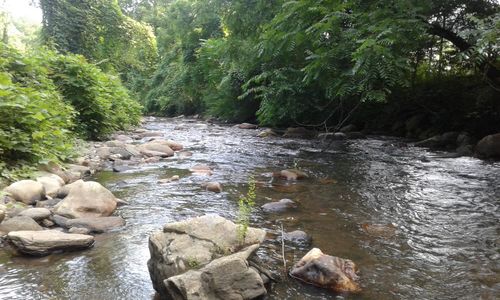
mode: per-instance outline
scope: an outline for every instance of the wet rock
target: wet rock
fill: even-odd
[[[269,128],[268,128],[258,134],[257,136],[263,138],[274,136],[273,137],[279,136],[279,134],[273,130]]]
[[[44,219],[48,218],[51,216],[51,212],[49,209],[45,208],[30,208],[25,210],[18,214],[18,216],[25,216],[31,218],[36,221],[40,221]]]
[[[314,131],[306,129],[303,127],[289,127],[291,128],[287,128],[286,132],[284,133],[283,137],[292,138],[299,138],[304,139],[315,138],[318,134]]]
[[[183,145],[177,142],[171,140],[167,140],[162,142],[169,146],[172,150],[176,151],[180,151],[184,149]]]
[[[133,169],[133,168],[127,165],[122,164],[118,163],[117,164],[115,160],[115,163],[113,163],[112,168],[113,172],[122,173],[120,172],[125,172]]]
[[[109,231],[116,228],[121,227],[125,225],[125,221],[123,218],[114,216],[112,217],[96,217],[82,218],[70,219],[57,215],[53,217],[57,225],[69,229],[74,227],[79,228],[84,228],[89,230],[89,232],[96,233],[100,233]]]
[[[4,221],[0,224],[0,231],[3,232],[8,233],[12,231],[20,231],[24,230],[37,231],[43,230],[43,228],[35,221],[31,218],[26,216],[16,216]]]
[[[312,243],[312,239],[308,234],[303,231],[299,230],[294,230],[296,231],[288,232],[284,233],[283,236],[285,241],[291,242],[297,245],[302,246],[308,246]]]
[[[461,132],[457,137],[456,141],[456,145],[461,146],[471,145],[473,144],[473,140],[469,133],[467,132]]]
[[[119,207],[129,205],[129,202],[126,201],[118,198],[116,198],[117,207]]]
[[[231,299],[254,299],[263,296],[267,294],[263,281],[259,273],[253,268],[249,267],[247,260],[250,255],[258,248],[258,245],[253,245],[237,253],[219,258],[214,260],[199,270],[191,270],[183,274],[171,277],[164,282],[170,299],[218,299],[222,300]]]
[[[216,182],[210,182],[202,184],[202,187],[206,189],[208,191],[219,193],[222,192],[222,187],[220,183]]]
[[[477,152],[479,156],[486,158],[500,158],[500,133],[496,133],[498,134],[489,135],[481,139],[478,143],[476,147],[476,152]]]
[[[238,124],[237,127],[241,129],[257,129],[258,127],[258,125],[247,123],[240,123],[242,124]]]
[[[35,180],[43,185],[45,191],[45,195],[46,195],[50,197],[55,197],[57,194],[57,192],[65,183],[63,179],[57,175],[53,174],[48,174],[48,175],[35,178],[37,179]]]
[[[289,199],[282,199],[279,201],[267,203],[261,206],[261,207],[264,211],[269,213],[274,212],[274,213],[278,212],[282,212],[288,210],[288,209],[296,207],[296,206],[295,202]]]
[[[212,175],[212,171],[210,167],[211,166],[200,164],[196,165],[189,169],[193,174],[198,175],[205,175],[209,176]]]
[[[190,269],[197,268],[204,266],[214,259],[234,253],[238,249],[252,245],[261,243],[264,239],[266,234],[264,230],[253,228],[248,228],[247,234],[243,240],[240,239],[238,233],[238,225],[217,215],[206,215],[201,217],[193,218],[184,221],[166,224],[162,231],[153,232],[149,239],[149,246],[151,257],[148,263],[148,267],[155,290],[163,297],[167,298],[168,293],[164,281],[169,278],[184,273]]]
[[[451,146],[455,146],[458,134],[458,132],[447,132],[440,135],[436,135],[422,141],[415,143],[415,146],[421,147],[438,148],[442,148]]]
[[[91,247],[95,241],[92,235],[70,234],[54,230],[46,230],[44,231],[14,231],[9,233],[7,237],[10,242],[22,253],[30,255],[39,256],[47,255],[55,251],[67,251],[85,249]]]
[[[138,149],[143,155],[148,156],[152,156],[169,157],[174,156],[174,152],[167,144],[162,142],[163,141],[155,140],[150,142],[143,144],[138,147]]]
[[[30,180],[23,180],[13,183],[3,190],[8,193],[17,201],[30,205],[35,204],[37,201],[45,198],[45,191],[42,183],[36,181]]]
[[[357,127],[353,124],[348,124],[350,125],[347,125],[339,129],[339,132],[344,133],[348,133],[357,131]]]
[[[319,138],[325,140],[343,140],[347,138],[347,136],[345,133],[339,132],[331,133],[333,132],[330,132],[326,133],[322,133],[318,135]]]
[[[169,178],[163,179],[158,180],[158,183],[163,184],[169,183],[171,182],[180,180],[180,177],[177,175],[175,175]]]
[[[306,283],[325,288],[331,289],[336,292],[358,292],[361,290],[359,284],[357,283],[358,277],[356,274],[356,265],[350,260],[327,255],[321,252],[321,250],[317,248],[313,248],[297,263],[295,264],[290,272],[290,276]]]
[[[65,198],[55,206],[54,213],[67,217],[73,218],[96,217],[102,217],[111,215],[116,208],[117,204],[116,199],[112,193],[100,184],[92,181],[84,182],[83,179],[69,185],[65,186],[63,192],[68,192]]]
[[[361,225],[361,226],[364,231],[369,234],[375,236],[387,238],[393,237],[396,233],[396,231],[397,227],[390,223],[388,224],[375,224],[365,223]]]
[[[278,176],[284,179],[289,180],[299,180],[303,179],[308,178],[308,176],[305,172],[295,169],[286,169],[288,170],[283,170],[279,172]]]
[[[459,146],[455,151],[457,154],[457,156],[472,156],[473,154],[473,146],[471,145],[461,145],[463,146]]]

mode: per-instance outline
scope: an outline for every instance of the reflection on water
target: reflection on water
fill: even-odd
[[[16,257],[0,250],[0,299],[151,299],[154,295],[146,265],[149,254],[147,243],[148,235],[165,223],[211,212],[233,219],[237,212],[237,199],[245,190],[249,175],[256,175],[258,204],[289,197],[298,203],[298,207],[283,214],[266,214],[257,208],[252,218],[252,225],[268,229],[270,238],[258,253],[262,261],[267,262],[276,273],[282,272],[280,244],[274,240],[282,223],[287,231],[301,229],[312,235],[314,245],[326,253],[354,260],[359,265],[363,289],[360,295],[337,295],[287,279],[275,284],[270,292],[270,299],[332,299],[336,298],[361,299],[494,299],[500,297],[500,210],[500,164],[485,162],[471,158],[440,159],[440,154],[407,146],[396,139],[379,138],[337,142],[325,153],[317,153],[318,142],[296,140],[255,138],[256,131],[211,125],[196,120],[159,119],[147,123],[147,128],[164,132],[165,136],[180,142],[195,155],[186,159],[173,158],[124,173],[101,172],[95,179],[107,186],[119,197],[131,203],[116,212],[128,221],[122,230],[97,236],[96,247],[87,251],[54,255],[37,259]],[[311,174],[311,178],[295,183],[273,180],[269,173],[295,165]],[[395,234],[386,235],[363,230],[362,224],[394,224],[397,228]],[[215,170],[212,177],[192,176],[186,170],[198,163],[208,164]],[[286,245],[286,256],[289,265],[301,258],[309,249]],[[208,180],[221,182],[225,190],[220,195],[200,189],[200,184]],[[157,180],[179,174],[181,180],[157,185]]]

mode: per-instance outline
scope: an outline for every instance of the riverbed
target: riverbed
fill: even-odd
[[[328,291],[306,285],[285,276],[268,290],[270,299],[499,299],[500,295],[500,163],[484,161],[472,157],[446,158],[446,154],[412,146],[401,139],[375,136],[354,140],[335,141],[324,151],[326,144],[319,140],[286,139],[277,137],[257,138],[258,130],[245,130],[230,126],[211,124],[200,120],[149,118],[144,125],[147,130],[161,131],[165,137],[181,143],[194,156],[186,158],[177,156],[155,163],[137,165],[125,172],[102,171],[92,177],[129,204],[116,211],[128,224],[120,230],[96,236],[96,244],[91,250],[53,255],[42,258],[15,257],[0,249],[0,299],[154,299],[154,294],[146,263],[149,258],[148,235],[166,223],[213,212],[235,221],[238,211],[238,198],[245,193],[252,175],[257,183],[257,204],[251,216],[251,225],[268,230],[268,239],[258,252],[259,259],[277,275],[284,274],[279,237],[281,223],[286,231],[302,230],[312,236],[312,246],[285,244],[285,256],[289,267],[313,247],[318,247],[325,253],[353,260],[358,265],[363,291],[355,295],[336,295]],[[297,207],[284,213],[268,214],[260,210],[260,205],[287,197],[298,203]],[[289,168],[298,168],[311,176],[307,180],[289,182],[274,178],[271,173]],[[207,164],[213,168],[213,176],[194,176],[189,169],[196,164]],[[208,181],[219,181],[223,187],[223,193],[206,192],[200,185]],[[157,181],[179,174],[180,180],[162,184]],[[382,232],[366,229],[372,224],[381,225]]]

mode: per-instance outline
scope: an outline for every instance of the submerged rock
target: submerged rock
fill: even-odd
[[[174,300],[191,299],[218,299],[222,300],[231,299],[254,299],[263,296],[267,293],[262,279],[259,273],[254,269],[250,267],[247,261],[248,257],[258,248],[258,245],[253,245],[237,253],[219,258],[214,260],[199,270],[191,270],[183,274],[171,277],[164,282],[169,298]]]
[[[306,283],[325,288],[331,289],[336,292],[359,292],[361,289],[357,282],[358,278],[356,274],[356,265],[350,260],[336,257],[324,254],[319,248],[313,248],[298,262],[293,266],[290,272],[290,276]]]
[[[284,240],[300,246],[307,246],[311,244],[312,240],[311,236],[309,236],[306,232],[299,230],[294,230],[296,231],[288,232],[284,233],[283,236]]]
[[[47,255],[52,252],[61,250],[65,251],[85,249],[91,247],[94,242],[94,237],[89,235],[73,234],[64,233],[56,230],[46,230],[44,231],[14,231],[9,233],[7,237],[10,242],[14,245],[16,249],[25,254],[39,256]]]
[[[367,233],[371,235],[376,236],[387,238],[389,238],[395,235],[397,227],[390,223],[388,224],[375,224],[365,223],[361,225],[362,229]]]
[[[290,199],[282,199],[279,201],[267,203],[261,206],[264,211],[267,212],[282,212],[287,210],[287,209],[296,207],[296,206],[295,202]]]
[[[17,201],[30,205],[34,204],[38,201],[45,198],[45,192],[43,184],[39,182],[32,180],[22,180],[13,183],[3,190],[8,193]]]
[[[238,225],[217,215],[205,215],[205,216],[189,219],[184,221],[166,224],[162,231],[158,231],[151,234],[149,241],[149,246],[151,257],[148,263],[148,267],[155,290],[164,298],[168,298],[169,293],[164,283],[165,280],[171,277],[182,274],[191,269],[203,267],[211,261],[220,257],[231,254],[244,247],[256,244],[260,244],[264,239],[266,234],[264,230],[253,228],[248,228],[245,238],[241,240],[238,234]]]
[[[498,134],[489,135],[481,139],[478,143],[476,147],[476,152],[477,152],[479,156],[486,158],[500,158],[500,133],[496,133]]]
[[[204,175],[208,176],[212,175],[212,171],[210,167],[211,166],[200,164],[194,166],[189,170],[195,175]]]
[[[303,179],[308,178],[308,175],[304,172],[297,169],[286,169],[288,170],[283,170],[278,173],[278,177],[288,180],[299,180]]]
[[[99,183],[91,181],[85,182],[82,179],[64,187],[64,192],[68,192],[65,198],[55,206],[54,213],[70,218],[101,217],[108,216],[112,214],[116,208],[117,202],[113,194]]]

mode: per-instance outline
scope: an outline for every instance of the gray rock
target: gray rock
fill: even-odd
[[[111,148],[106,146],[105,147],[101,147],[97,149],[96,148],[96,152],[97,156],[103,160],[107,160],[111,155]]]
[[[0,231],[7,233],[11,232],[12,231],[20,231],[24,230],[35,231],[40,231],[44,229],[35,221],[32,218],[24,216],[16,216],[4,221],[0,224]]]
[[[143,144],[138,147],[138,149],[141,153],[142,154],[148,156],[154,156],[169,157],[174,156],[174,151],[170,148],[168,144],[163,141],[155,140],[150,142]],[[150,155],[154,153],[159,153],[159,155]]]
[[[358,278],[356,274],[356,265],[350,260],[340,258],[324,254],[317,248],[313,248],[298,262],[293,266],[290,272],[290,276],[309,284],[334,290],[336,292],[342,293],[349,292],[359,292],[361,289],[357,282]]]
[[[222,257],[214,260],[199,270],[191,270],[183,274],[171,277],[164,281],[165,286],[170,299],[176,300],[187,299],[218,299],[222,300],[231,299],[254,299],[263,296],[267,293],[262,280],[258,272],[254,269],[249,267],[247,260],[250,255],[258,248],[258,245],[253,245],[240,252],[227,256]]]
[[[303,231],[299,230],[295,230],[295,231],[284,233],[284,240],[300,246],[307,246],[311,244],[312,240],[312,239],[308,234]]]
[[[42,183],[36,181],[30,180],[23,180],[13,183],[3,190],[8,193],[17,201],[22,202],[29,205],[33,204],[37,201],[45,198],[45,191]]]
[[[67,228],[84,228],[89,230],[89,232],[100,233],[108,231],[125,225],[125,221],[123,218],[114,216],[112,217],[96,217],[80,218],[72,219],[64,218],[63,216],[55,215],[53,218],[57,225]]]
[[[109,216],[115,211],[117,204],[116,199],[112,193],[97,182],[90,181],[86,182],[80,180],[63,187],[67,190],[63,192],[68,192],[67,196],[55,206],[54,213],[67,217],[72,218],[99,217]]]
[[[21,212],[18,216],[24,216],[29,217],[36,221],[40,221],[44,219],[48,218],[51,216],[51,212],[49,209],[45,208],[30,208]]]
[[[274,212],[272,213],[283,212],[287,210],[296,206],[295,202],[289,199],[282,199],[279,201],[267,203],[261,206],[264,211],[269,213]]]
[[[287,128],[286,132],[284,133],[283,137],[292,138],[298,138],[305,139],[314,138],[318,135],[315,131],[309,130],[302,127],[289,127],[291,128]]]
[[[162,232],[158,231],[151,234],[149,241],[149,246],[151,258],[148,262],[148,268],[150,273],[154,288],[159,292],[161,296],[166,297],[167,291],[164,284],[164,280],[183,273],[190,269],[196,268],[205,265],[214,259],[233,253],[242,247],[261,243],[265,237],[265,231],[254,228],[249,228],[244,239],[240,239],[238,233],[238,225],[217,215],[205,215],[205,216],[189,219],[184,221],[166,224]]]
[[[51,208],[58,204],[58,203],[63,200],[58,198],[52,198],[54,199],[50,199],[43,201],[37,201],[36,206],[36,207],[45,208]]]
[[[243,129],[257,129],[258,127],[258,125],[247,123],[243,123],[236,125],[238,128]]]
[[[496,133],[498,134],[489,135],[481,139],[478,143],[476,147],[476,152],[477,152],[479,156],[486,158],[500,158],[500,133]]]
[[[80,234],[88,234],[92,231],[88,230],[90,229],[77,227],[73,227],[68,230],[69,233]]]
[[[21,252],[29,255],[40,256],[47,255],[55,251],[61,250],[65,251],[85,249],[91,247],[95,241],[92,235],[70,234],[54,230],[46,230],[44,231],[13,231],[8,234],[7,239]]]
[[[57,191],[65,184],[64,180],[59,176],[54,174],[49,174],[44,176],[38,177],[37,176],[36,181],[42,184],[46,193],[44,194],[50,197],[54,197],[57,195]]]
[[[220,183],[216,182],[210,182],[202,184],[202,187],[206,189],[208,191],[219,193],[222,192],[222,187]]]
[[[122,147],[114,147],[110,148],[111,155],[118,155],[121,159],[126,160],[130,160],[132,157],[132,153],[130,153],[124,146]]]
[[[43,221],[42,219],[41,225],[44,227],[49,228],[54,226],[55,224],[54,222],[48,219],[44,219]]]

